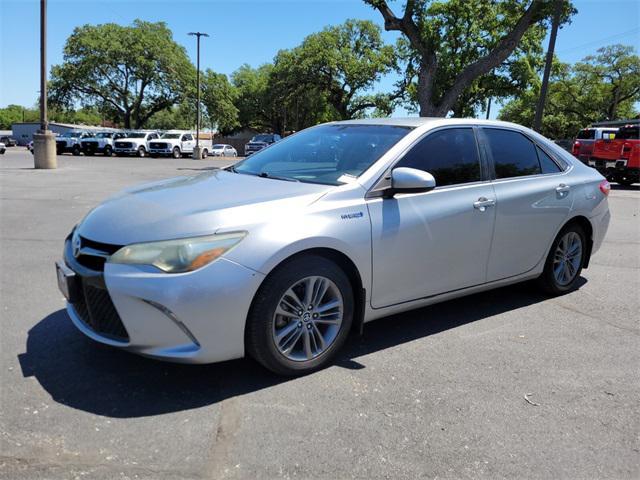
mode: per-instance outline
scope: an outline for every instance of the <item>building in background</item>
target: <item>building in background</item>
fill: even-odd
[[[33,140],[33,134],[37,132],[40,128],[40,123],[37,122],[12,123],[12,132],[11,136],[17,141],[18,145],[26,145]],[[55,134],[61,134],[69,131],[78,130],[93,130],[98,131],[113,130],[113,129],[97,126],[77,125],[53,122],[49,122],[49,129]]]

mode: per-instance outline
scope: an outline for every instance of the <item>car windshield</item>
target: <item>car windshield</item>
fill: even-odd
[[[81,135],[81,132],[77,132],[69,131],[70,132],[65,132],[60,135],[60,137],[65,138],[72,138],[77,137]]]
[[[96,134],[96,137],[99,138],[111,138],[111,137],[113,134],[109,132],[103,132]]]
[[[147,134],[148,133],[140,132],[133,132],[129,134],[128,133],[127,138],[145,138]]]
[[[279,177],[298,181],[331,185],[339,185],[347,183],[360,175],[410,131],[410,127],[379,125],[336,124],[321,126],[305,130],[276,143],[256,153],[233,167],[231,171],[267,177]]]
[[[180,138],[181,134],[179,133],[167,133],[161,136],[163,137],[160,138],[171,139],[176,139]]]
[[[272,141],[273,135],[267,134],[260,134],[262,135],[257,135],[252,138],[250,142],[267,142]]]

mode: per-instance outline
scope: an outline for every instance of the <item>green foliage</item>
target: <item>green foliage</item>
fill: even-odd
[[[634,103],[640,100],[640,60],[633,47],[617,45],[600,48],[595,55],[591,55],[572,66],[557,62],[553,65],[542,125],[541,133],[547,137],[559,139],[574,137],[579,130],[597,121],[631,118],[638,114],[634,107]],[[528,126],[532,125],[539,93],[539,83],[518,95],[502,108],[499,118]]]
[[[122,122],[126,128],[144,126],[148,119],[156,113],[169,108],[183,100],[195,83],[195,71],[186,54],[185,49],[173,40],[171,30],[162,22],[154,23],[137,20],[130,26],[123,26],[112,23],[94,26],[88,25],[76,28],[64,46],[64,63],[52,68],[51,76],[50,97],[54,105],[67,108],[77,104],[110,109]]]
[[[166,130],[176,129],[187,130],[195,129],[196,110],[193,102],[184,102],[180,104],[158,112],[151,116],[147,122],[146,127],[151,129]]]
[[[456,116],[474,116],[483,108],[488,98],[506,98],[531,85],[537,79],[536,71],[543,65],[543,42],[555,2],[539,0],[452,0],[446,1],[424,0],[406,1],[404,15],[396,18],[385,0],[363,0],[381,12],[387,30],[397,30],[404,34],[398,42],[397,48],[406,76],[399,85],[399,91],[405,91],[405,100],[410,106],[419,110],[423,116],[444,116],[451,112]],[[562,23],[566,22],[575,11],[569,0],[562,0],[564,4]]]
[[[395,56],[394,47],[383,44],[379,27],[370,21],[347,20],[344,24],[330,27],[306,37],[300,46],[286,52],[280,52],[275,61],[276,68],[281,71],[281,77],[289,81],[283,87],[296,94],[302,89],[311,89],[324,96],[335,111],[337,118],[348,119],[363,115],[366,110],[378,107],[389,110],[389,100],[387,96],[366,95],[378,80],[395,66]]]
[[[368,21],[349,20],[342,25],[329,27],[304,39],[301,45],[290,50],[283,50],[278,53],[272,64],[267,64],[255,69],[245,64],[232,75],[232,82],[237,92],[236,102],[239,124],[243,127],[280,132],[287,130],[299,130],[324,121],[362,117],[374,110],[379,114],[391,114],[395,101],[390,95],[370,93],[376,82],[395,66],[395,55],[393,47],[383,45],[379,27]]]
[[[25,122],[37,122],[39,119],[39,111],[34,109],[30,109],[17,105],[10,104],[5,108],[0,108],[0,129],[6,130],[11,129],[11,125],[14,123]]]
[[[240,125],[238,119],[239,110],[234,103],[238,96],[237,89],[232,86],[226,75],[216,73],[208,69],[201,75],[202,98],[202,102],[205,106],[208,123],[219,131],[224,134],[231,132]]]

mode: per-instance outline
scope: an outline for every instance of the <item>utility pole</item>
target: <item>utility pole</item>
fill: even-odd
[[[47,13],[47,4],[46,0],[40,0],[40,87],[40,131],[33,136],[34,144],[34,165],[36,169],[53,169],[57,168],[57,163],[55,137],[52,132],[48,130],[47,107],[47,76],[46,53],[46,35]]]
[[[199,143],[200,125],[201,118],[200,111],[200,43],[200,36],[209,37],[208,33],[198,32],[191,32],[187,35],[197,37],[197,108],[196,131],[196,146],[193,152],[193,158],[198,160],[202,159],[202,156]]]
[[[562,10],[563,0],[555,0],[555,6],[549,43],[539,98],[534,119],[533,130],[540,132],[547,92],[549,79],[553,58],[556,40]]]

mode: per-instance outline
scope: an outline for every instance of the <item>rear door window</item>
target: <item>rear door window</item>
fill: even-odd
[[[535,145],[529,139],[519,132],[507,130],[499,129],[484,128],[483,130],[493,161],[497,179],[510,178],[523,176],[534,175],[542,173]]]
[[[560,167],[556,164],[554,160],[541,149],[540,147],[536,146],[536,148],[540,164],[541,169],[543,174],[552,173],[557,173],[561,171]]]
[[[481,181],[481,167],[474,133],[471,128],[448,128],[430,134],[422,139],[397,163],[395,167],[407,167],[419,169],[430,173],[435,177],[437,187]]]

